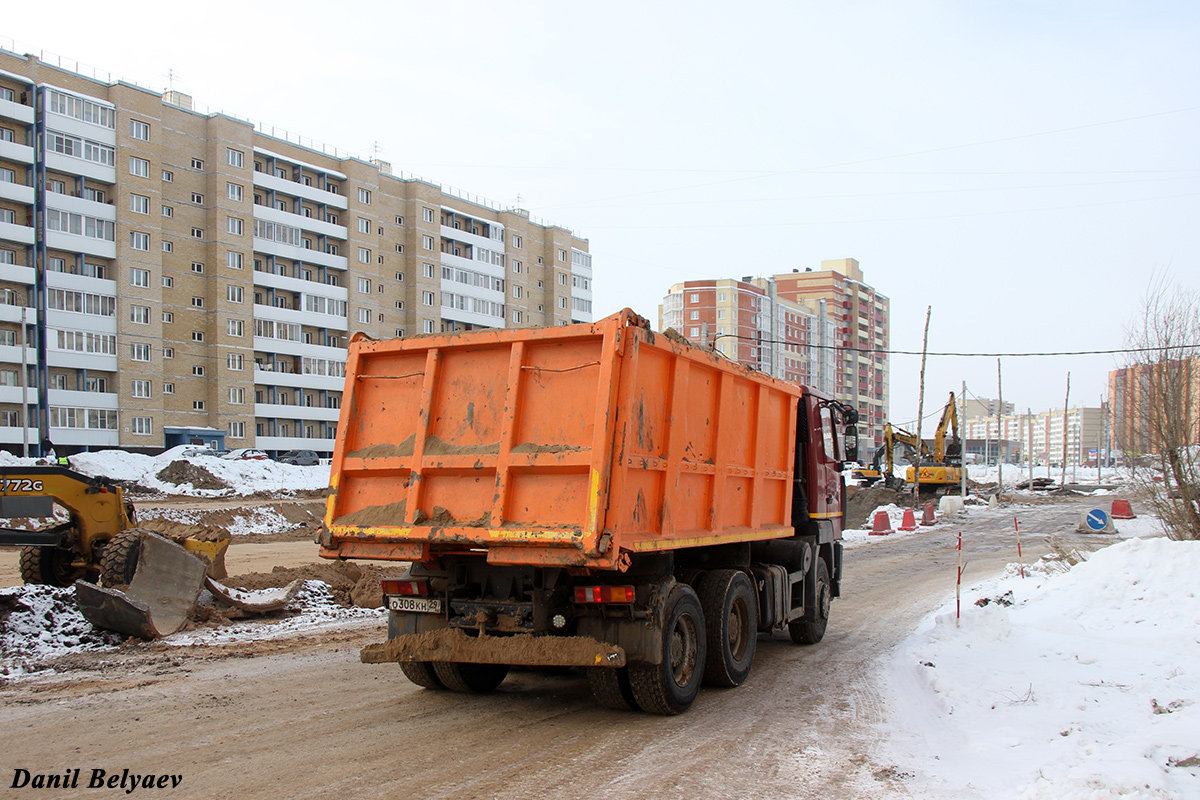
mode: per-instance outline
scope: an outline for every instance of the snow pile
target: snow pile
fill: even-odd
[[[150,490],[164,493],[204,497],[321,490],[329,485],[330,469],[328,464],[304,467],[284,464],[271,460],[233,460],[204,455],[181,458],[183,452],[197,448],[185,445],[169,449],[157,456],[149,456],[118,450],[105,450],[74,455],[69,458],[70,467],[88,476],[98,476],[129,484],[137,484]],[[230,489],[201,489],[189,483],[164,482],[156,476],[173,462],[182,460],[206,472]],[[37,464],[37,459],[20,458],[0,450],[0,466]]]
[[[1105,548],[1069,571],[1026,568],[1026,580],[1011,567],[1005,576],[964,591],[961,624],[955,625],[953,601],[897,650],[889,681],[894,697],[893,719],[901,721],[892,738],[903,766],[919,776],[909,787],[930,795],[963,798],[1200,798],[1200,563],[1200,542],[1132,539]]]
[[[81,615],[76,603],[74,589],[32,585],[0,590],[0,680],[17,678],[54,668],[46,662],[74,653],[115,649],[126,637],[96,628]],[[169,645],[216,645],[277,638],[357,619],[383,619],[385,609],[345,608],[336,601],[329,586],[321,581],[310,580],[305,583],[293,601],[284,610],[232,622],[220,627],[184,631],[158,640]],[[201,604],[211,606],[215,601],[207,591],[202,592]],[[246,592],[252,598],[256,592]]]
[[[144,523],[160,520],[182,525],[195,526],[215,524],[235,537],[250,535],[271,535],[295,530],[298,524],[290,520],[276,507],[265,505],[244,507],[236,512],[216,512],[193,509],[158,507],[160,508],[142,507],[138,509],[138,520]]]

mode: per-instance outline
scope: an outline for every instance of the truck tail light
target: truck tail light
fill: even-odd
[[[427,596],[431,594],[428,580],[396,579],[389,578],[381,580],[382,595]]]
[[[633,603],[635,599],[634,586],[606,586],[575,586],[575,603]]]

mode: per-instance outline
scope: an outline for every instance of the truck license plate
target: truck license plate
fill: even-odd
[[[388,601],[389,610],[398,611],[432,613],[442,613],[442,604],[440,598],[415,597],[403,596],[389,596]]]

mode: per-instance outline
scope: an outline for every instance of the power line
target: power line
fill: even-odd
[[[926,351],[925,355],[947,357],[980,357],[995,358],[1071,356],[1145,353],[1167,351],[1178,349],[1200,349],[1200,343],[1155,347],[1105,349],[1101,350],[1030,352],[1002,352],[980,353],[936,351]],[[763,339],[735,334],[719,334],[711,338],[713,342],[721,338],[731,338],[763,344],[786,344],[821,350],[833,350],[874,355],[922,355],[922,351],[869,348],[861,348],[833,345],[807,344],[783,340]]]

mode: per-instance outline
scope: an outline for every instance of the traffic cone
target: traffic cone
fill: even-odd
[[[876,511],[873,523],[873,528],[869,535],[877,536],[878,535],[888,535],[894,532],[891,526],[889,515],[886,511],[880,510]]]
[[[1114,499],[1112,503],[1111,512],[1112,519],[1133,519],[1137,517],[1132,510],[1130,501],[1123,499]]]
[[[933,505],[931,502],[925,504],[923,511],[923,516],[921,522],[921,526],[930,526],[936,523]]]
[[[903,532],[908,532],[915,531],[917,526],[914,513],[912,508],[905,508],[903,512],[902,521],[898,529]]]

